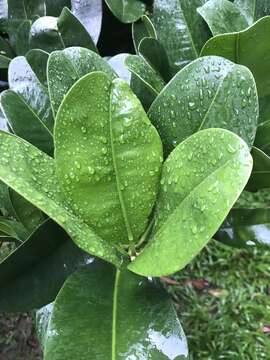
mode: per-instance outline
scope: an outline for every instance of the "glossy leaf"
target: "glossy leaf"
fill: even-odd
[[[61,192],[55,172],[55,164],[54,160],[39,150],[28,143],[17,137],[8,133],[0,132],[0,151],[2,155],[0,159],[0,179],[22,196],[45,213],[63,227],[80,248],[87,252],[102,258],[119,266],[118,257],[112,248],[100,238],[77,216],[70,209],[63,201]]]
[[[218,57],[204,57],[193,62],[180,71],[167,85],[155,100],[152,105],[148,113],[150,119],[159,132],[162,139],[166,154],[167,154],[176,146],[188,137],[197,131],[206,128],[224,128],[233,131],[244,139],[250,147],[254,141],[257,126],[258,116],[258,101],[256,87],[253,76],[248,69],[240,65],[236,65],[229,61]]]
[[[64,50],[54,52],[50,55],[48,65],[48,83],[51,103],[55,116],[65,95],[75,82],[88,73],[95,71],[101,71],[107,74],[108,77],[112,80],[117,77],[112,69],[107,62],[94,52],[90,50],[78,47],[73,47]]]
[[[7,312],[27,311],[40,307],[54,300],[65,279],[81,265],[89,263],[93,260],[85,253],[75,246],[66,233],[57,225],[52,220],[46,220],[27,240],[4,260],[0,264],[0,312]]]
[[[176,73],[179,69],[198,57],[203,45],[209,37],[209,31],[205,23],[201,17],[197,12],[197,8],[205,3],[207,0],[173,0],[169,1],[159,0],[155,0],[153,7],[153,15],[151,19],[156,30],[158,39],[164,47],[167,53],[172,73]]]
[[[208,0],[203,6],[198,8],[198,12],[204,19],[208,25],[213,35],[217,35],[227,33],[240,31],[248,27],[249,24],[246,18],[241,11],[235,4],[228,0]]]
[[[140,20],[137,21],[132,24],[132,35],[134,47],[137,53],[138,53],[138,48],[141,41],[145,38],[152,38],[157,39],[157,36],[156,31],[152,22],[148,16],[147,15],[143,15]]]
[[[131,83],[131,87],[133,91],[137,96],[140,100],[146,110],[148,110],[150,106],[155,99],[165,86],[165,82],[160,75],[143,57],[136,55],[130,55],[126,58],[125,63],[127,67],[132,74]]]
[[[84,26],[88,32],[95,43],[96,44],[98,40],[100,34],[102,22],[102,0],[83,0],[85,1],[77,0],[71,0],[72,12],[80,21]]]
[[[48,52],[73,46],[81,46],[92,50],[97,51],[94,43],[90,35],[78,19],[73,15],[69,9],[65,7],[60,14],[59,18],[46,16],[38,19],[32,25],[30,32],[30,48],[41,48]]]
[[[155,211],[155,223],[148,244],[139,256],[129,265],[129,269],[144,276],[158,276],[171,274],[185,267],[201,250],[217,231],[245,186],[252,170],[252,159],[247,146],[244,141],[234,134],[226,130],[220,129],[208,129],[199,132],[186,140],[173,151],[165,162],[163,167],[160,190]]]
[[[66,200],[71,208],[80,214],[81,218],[98,233],[101,237],[109,242],[127,245],[131,242],[136,242],[145,229],[158,189],[158,184],[162,159],[162,146],[159,136],[147,117],[138,99],[134,96],[126,82],[120,79],[116,79],[112,82],[104,73],[94,72],[85,76],[74,85],[65,97],[58,111],[55,128],[55,153],[57,176],[65,195]]]
[[[127,67],[125,65],[125,61],[129,54],[125,53],[124,53],[113,56],[108,61],[109,64],[118,76],[119,77],[124,80],[126,80],[127,83],[130,84],[131,76],[131,74]]]
[[[270,64],[268,60],[270,53],[270,45],[268,41],[270,34],[270,15],[257,22],[251,27],[246,30],[236,33],[220,35],[216,36],[208,41],[202,50],[201,56],[215,55],[224,57],[238,64],[246,65],[252,72],[254,76],[258,90],[259,96],[262,97],[270,94],[270,79],[267,75],[270,71]]]
[[[263,247],[269,248],[270,244],[270,209],[233,209],[225,220],[217,234],[215,235],[215,239],[227,245],[238,248]]]
[[[139,19],[144,13],[146,9],[146,7],[142,0],[117,0],[119,1],[111,0],[105,0],[107,5],[115,16],[121,21],[125,23],[131,23]]]
[[[251,191],[255,191],[266,188],[270,188],[270,157],[265,154],[264,152],[259,149],[255,147],[253,147],[252,152],[253,159],[254,161],[254,165],[251,177],[247,185],[247,189]]]
[[[46,52],[40,49],[31,49],[26,55],[27,62],[28,62],[41,84],[42,84],[47,87],[47,73],[46,75],[47,69],[47,64],[49,56],[50,55]]]
[[[105,264],[100,264],[95,267],[84,267],[79,270],[67,280],[56,299],[48,326],[45,343],[44,360],[66,360],[77,359],[84,360],[93,359],[97,360],[124,359],[187,359],[188,353],[186,339],[174,309],[166,292],[147,280],[126,271],[120,272]]]
[[[240,10],[245,16],[249,24],[250,25],[251,25],[257,20],[265,16],[270,14],[270,4],[268,0],[235,0],[234,3],[238,6]]]

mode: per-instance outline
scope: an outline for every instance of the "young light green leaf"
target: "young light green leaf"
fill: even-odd
[[[53,159],[23,140],[11,134],[0,132],[0,151],[2,155],[0,159],[0,179],[22,196],[45,213],[63,227],[80,248],[91,254],[95,255],[115,264],[119,266],[119,260],[115,252],[110,245],[105,242],[94,233],[91,228],[82,221],[80,217],[75,215],[69,207],[64,203],[61,192],[55,172],[55,163]]]
[[[239,10],[243,13],[246,18],[249,25],[251,25],[257,20],[265,16],[270,14],[270,4],[268,0],[234,0],[234,4],[238,6]]]
[[[134,359],[153,359],[157,360],[188,359],[188,350],[185,336],[175,311],[168,296],[164,290],[156,287],[146,279],[135,275],[125,270],[121,272],[106,264],[94,264],[80,269],[68,279],[59,293],[55,301],[47,328],[47,333],[43,337],[44,345],[44,360],[70,360],[75,359],[86,360],[93,359],[97,360]]]
[[[96,47],[90,35],[79,20],[72,13],[69,9],[65,7],[58,18],[49,16],[46,16],[39,18],[32,24],[30,32],[30,48],[41,48],[48,52],[73,46],[81,46],[97,52]]]
[[[234,134],[226,130],[220,129],[208,129],[199,132],[190,137],[178,146],[170,155],[164,164],[161,181],[161,187],[156,207],[154,227],[148,244],[139,256],[129,265],[129,269],[144,276],[158,276],[171,274],[183,268],[196,256],[216,232],[242,191],[250,175],[252,167],[252,159],[247,146],[244,141]]]
[[[240,31],[248,27],[249,24],[246,18],[235,4],[228,0],[209,0],[201,7],[197,9],[198,13],[202,16],[208,25],[211,31],[214,36],[220,34],[233,32]]]
[[[270,16],[264,17],[266,18],[261,19],[249,28],[241,32],[221,35],[216,36],[207,42],[201,52],[201,56],[214,55],[221,56],[230,60],[238,64],[246,65],[252,72],[254,76],[258,90],[259,96],[262,97],[270,94],[270,77],[266,76],[270,71],[270,64],[267,60],[270,55],[270,44],[268,40],[270,36]]]
[[[47,71],[49,91],[50,95],[51,103],[55,116],[65,95],[75,82],[88,73],[95,71],[101,71],[107,74],[108,77],[112,80],[117,77],[115,73],[105,60],[104,60],[96,53],[90,50],[78,47],[73,47],[60,51],[56,51],[51,54],[49,58]]]
[[[261,189],[268,188],[270,188],[270,157],[267,155],[261,150],[255,147],[253,147],[251,153],[253,157],[254,165],[252,173],[249,181],[247,185],[247,189],[251,191],[257,191]]]
[[[127,245],[131,242],[136,242],[145,229],[157,193],[162,159],[162,146],[159,136],[147,117],[138,99],[134,96],[126,82],[120,79],[116,79],[112,82],[103,72],[93,72],[83,77],[73,86],[65,97],[58,111],[55,128],[55,156],[58,180],[62,187],[67,202],[74,211],[79,213],[82,219],[98,233],[101,237],[109,242]]]
[[[203,20],[197,12],[197,8],[205,3],[207,0],[172,0],[168,1],[160,0],[155,0],[153,6],[153,14],[151,18],[155,27],[158,39],[164,47],[168,56],[172,74],[174,74],[181,68],[198,57],[203,45],[210,36],[207,26]]]
[[[256,246],[257,247],[270,248],[270,209],[259,209],[233,209],[228,216],[215,236],[214,235],[215,239],[227,245],[238,248],[248,248]]]
[[[255,81],[250,71],[243,66],[234,64],[228,60],[218,57],[204,57],[194,61],[179,72],[167,85],[154,101],[148,113],[150,119],[157,129],[162,139],[166,154],[169,154],[172,149],[192,134],[199,130],[207,128],[224,128],[233,131],[244,139],[251,148],[254,141],[257,126],[258,116],[258,99]]]
[[[0,312],[16,312],[28,311],[45,305],[54,300],[56,296],[67,277],[75,271],[80,265],[89,264],[92,260],[87,254],[82,251],[71,241],[69,237],[63,229],[51,220],[46,220],[29,236],[30,237],[5,259],[0,264]]]
[[[146,7],[142,0],[117,0],[119,1],[111,0],[105,0],[108,6],[112,12],[118,19],[124,23],[131,23],[139,19],[144,13],[146,9]]]

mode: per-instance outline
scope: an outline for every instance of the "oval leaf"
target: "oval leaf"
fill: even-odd
[[[233,131],[244,139],[251,148],[254,141],[257,126],[258,116],[258,100],[255,82],[253,76],[248,69],[240,65],[236,65],[229,61],[218,57],[204,57],[193,62],[180,71],[166,86],[153,103],[148,113],[149,118],[158,130],[163,142],[164,147],[167,154],[176,146],[192,134],[199,130],[207,128],[224,128]]]
[[[120,272],[105,264],[93,264],[94,266],[81,268],[67,280],[56,299],[48,325],[46,334],[43,338],[45,343],[44,360],[67,360],[76,359],[85,360],[93,359],[97,360],[130,359],[153,359],[157,360],[174,359],[188,359],[187,343],[179,321],[168,296],[165,291],[157,288],[146,279],[137,276],[127,271]]]
[[[133,94],[125,81],[117,79],[112,82],[104,73],[95,72],[85,76],[74,85],[66,96],[59,109],[56,120],[55,135],[57,172],[58,178],[70,206],[103,238],[110,242],[125,244],[136,241],[145,228],[157,193],[162,157],[162,145],[159,137],[155,129],[151,124],[138,100]]]
[[[117,0],[119,1],[111,0],[105,0],[107,5],[115,16],[121,21],[125,23],[130,23],[135,21],[139,19],[144,13],[146,9],[146,7],[144,3],[140,0]]]
[[[244,188],[250,175],[252,167],[252,160],[247,145],[237,135],[222,129],[208,129],[199,132],[186,140],[175,149],[164,163],[161,181],[161,185],[155,215],[155,224],[148,244],[139,256],[129,265],[129,269],[144,276],[158,276],[171,274],[181,269],[191,261],[214,235]]]

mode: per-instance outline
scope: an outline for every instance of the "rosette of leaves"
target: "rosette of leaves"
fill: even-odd
[[[104,60],[89,49],[72,48],[53,52],[49,56],[46,81],[52,111],[54,142],[54,158],[38,148],[39,144],[5,132],[0,133],[1,142],[0,177],[2,181],[49,217],[14,253],[1,264],[1,309],[17,309],[39,307],[53,301],[53,305],[41,312],[41,335],[45,359],[67,359],[153,357],[158,359],[187,358],[188,354],[186,341],[180,324],[165,292],[159,287],[158,276],[171,274],[181,269],[194,258],[219,229],[248,181],[252,167],[251,147],[255,137],[258,114],[258,100],[254,79],[249,69],[218,57],[207,57],[195,61],[178,73],[156,98],[147,114],[127,83],[119,78]],[[8,115],[8,96],[2,94],[2,106]],[[16,106],[9,114],[9,123],[16,122]],[[29,290],[23,302],[18,295],[23,288]],[[30,105],[35,104],[37,93],[33,92]],[[24,104],[30,100],[21,92]],[[92,263],[92,256],[103,260]],[[72,273],[64,285],[58,293],[63,281]],[[59,274],[53,280],[52,269]],[[182,115],[178,117],[179,101]],[[20,89],[9,90],[17,94]],[[237,94],[233,89],[237,83]]]

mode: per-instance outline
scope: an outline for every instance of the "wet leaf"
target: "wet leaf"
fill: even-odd
[[[246,18],[249,25],[251,25],[257,20],[265,16],[270,14],[270,4],[268,0],[235,0],[234,3],[235,3]]]
[[[136,55],[130,55],[126,58],[125,63],[127,67],[132,74],[131,81],[131,87],[133,91],[137,96],[140,100],[146,110],[148,110],[154,100],[164,87],[165,86],[165,82],[160,75],[143,57]]]
[[[218,57],[205,57],[196,60],[184,68],[172,79],[154,101],[149,110],[148,115],[161,136],[166,154],[169,154],[172,149],[192,134],[199,130],[207,128],[224,128],[234,132],[243,138],[248,144],[250,148],[254,141],[256,132],[258,117],[258,100],[256,86],[253,76],[248,69],[240,65],[236,65],[229,61]]]
[[[238,248],[248,248],[256,246],[257,247],[270,248],[270,209],[233,209],[228,216],[217,233],[214,237],[217,240],[227,245]]]
[[[102,258],[119,266],[119,260],[113,249],[93,232],[79,217],[75,215],[69,207],[64,203],[56,175],[55,174],[55,164],[54,160],[39,150],[23,140],[11,134],[0,132],[0,151],[2,155],[0,159],[0,179],[22,196],[45,213],[63,227],[78,246],[87,252]]]
[[[146,9],[145,5],[142,1],[138,0],[117,0],[119,1],[111,0],[105,0],[108,6],[112,12],[118,19],[124,23],[131,23],[139,19],[144,13]]]
[[[0,312],[16,312],[28,311],[46,304],[54,300],[65,279],[81,265],[86,264],[92,261],[88,255],[75,246],[63,229],[62,229],[51,220],[47,220],[19,247],[5,259],[0,264]]]
[[[249,24],[246,18],[242,13],[240,9],[233,3],[228,0],[209,0],[201,7],[197,9],[198,13],[202,16],[208,25],[211,31],[214,36],[216,35],[240,31],[248,27]]]
[[[171,274],[183,268],[196,256],[217,231],[245,186],[250,175],[252,167],[252,159],[247,146],[244,141],[234,134],[226,130],[220,129],[207,129],[197,133],[186,140],[175,149],[164,163],[161,180],[161,186],[155,211],[155,223],[148,243],[140,255],[129,265],[129,269],[141,275],[148,276],[158,276]]]
[[[270,71],[270,64],[268,60],[270,52],[270,45],[268,41],[270,34],[270,15],[257,21],[254,25],[247,29],[238,33],[234,33],[215,36],[206,43],[201,53],[202,56],[215,55],[224,57],[238,64],[244,65],[250,69],[254,76],[258,90],[259,96],[262,97],[270,94],[270,79],[267,75]]]
[[[131,74],[127,67],[125,66],[125,62],[126,58],[131,54],[124,53],[121,53],[110,58],[108,61],[109,64],[118,76],[119,77],[124,80],[129,84],[130,84],[131,76]]]
[[[58,18],[49,16],[45,16],[38,19],[32,24],[30,32],[30,48],[41,48],[45,51],[50,52],[73,46],[81,46],[92,50],[97,51],[94,43],[89,33],[78,19],[72,13],[69,9],[65,7]]]
[[[109,242],[127,245],[131,242],[136,242],[145,229],[158,189],[158,184],[162,159],[162,145],[159,137],[155,129],[151,124],[138,100],[131,91],[127,83],[120,79],[116,79],[112,82],[104,73],[94,72],[85,76],[74,85],[65,97],[58,111],[55,128],[55,156],[57,167],[57,176],[65,195],[66,200],[71,208],[104,239]]]
[[[90,50],[78,47],[74,47],[59,51],[55,51],[50,55],[48,65],[48,81],[51,103],[55,116],[65,95],[75,82],[88,73],[95,71],[101,71],[107,74],[112,81],[117,76],[112,69],[105,60],[104,60],[96,53]]]
[[[253,158],[254,164],[251,176],[249,181],[247,185],[247,189],[251,191],[255,191],[266,188],[270,188],[270,160],[269,156],[259,149],[255,147],[253,147],[251,153]]]
[[[82,360],[95,359],[157,359],[188,359],[188,350],[185,336],[174,309],[166,292],[146,279],[135,275],[127,271],[120,272],[105,264],[94,265],[82,268],[75,273],[67,280],[56,299],[50,318],[45,339],[44,360],[69,360],[78,358]]]
[[[40,49],[31,49],[26,55],[27,62],[28,62],[41,84],[42,84],[47,87],[47,64],[49,56],[49,53],[46,52]]]
[[[84,26],[90,35],[96,45],[100,34],[102,22],[102,0],[71,0],[72,12],[80,21]]]
[[[205,3],[207,0],[172,0],[168,1],[160,0],[155,0],[153,7],[153,14],[151,18],[157,33],[157,37],[166,50],[168,57],[172,74],[174,74],[181,68],[198,57],[203,45],[210,36],[209,31],[205,23],[201,17],[197,12],[197,8]]]
[[[152,38],[157,39],[157,36],[156,31],[153,24],[151,20],[147,15],[143,15],[138,21],[133,23],[132,26],[132,35],[134,47],[137,53],[138,53],[138,48],[141,41],[145,38]]]

